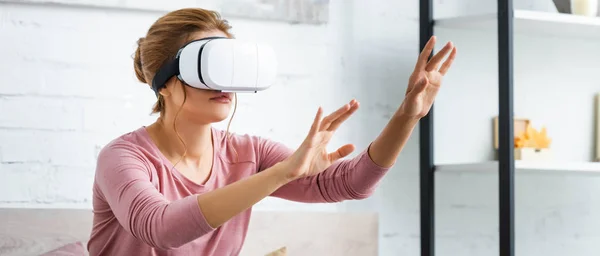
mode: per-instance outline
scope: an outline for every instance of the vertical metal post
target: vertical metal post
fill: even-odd
[[[434,218],[434,178],[433,143],[433,116],[434,108],[432,107],[428,115],[422,118],[419,124],[420,158],[420,214],[421,256],[434,256],[435,239]],[[433,34],[433,23],[432,0],[420,0],[420,35],[419,48],[421,52],[426,44]]]
[[[499,183],[499,244],[500,256],[513,256],[515,251],[514,240],[514,174],[515,170],[514,161],[513,95],[513,7],[512,0],[498,0],[498,43],[499,93]]]

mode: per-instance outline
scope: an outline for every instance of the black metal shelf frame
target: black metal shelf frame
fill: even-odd
[[[499,256],[514,256],[515,249],[514,242],[514,161],[513,98],[513,26],[514,9],[512,0],[497,0],[498,78],[499,99],[498,103],[499,119],[499,147],[498,151],[499,189]],[[420,154],[420,206],[421,256],[435,256],[435,202],[434,198],[435,186],[435,167],[433,151],[434,144],[433,129],[433,121],[434,107],[432,107],[428,115],[421,120],[419,126]],[[420,29],[419,50],[423,49],[426,43],[434,34],[433,0],[420,0]]]

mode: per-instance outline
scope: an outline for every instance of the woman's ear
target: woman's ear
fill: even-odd
[[[159,94],[163,97],[169,97],[171,94],[170,90],[168,88],[168,86],[163,88],[159,91]]]
[[[158,92],[164,97],[168,97],[172,95],[174,88],[175,88],[181,85],[178,84],[181,83],[176,77],[170,78],[172,79],[167,80],[165,87],[164,87]]]

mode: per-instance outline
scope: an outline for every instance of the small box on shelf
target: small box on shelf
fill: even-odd
[[[531,126],[531,122],[529,119],[521,118],[516,118],[513,120],[514,128],[514,160],[537,161],[543,161],[552,160],[553,156],[552,151],[549,146],[551,141],[546,134],[546,129],[542,128],[539,132]],[[498,159],[497,155],[499,146],[499,128],[498,126],[499,122],[498,117],[494,117],[494,147],[496,150],[496,159]]]
[[[535,148],[515,148],[514,154],[514,158],[515,160],[536,161],[541,161],[552,160],[553,155],[552,154],[552,150],[548,148],[537,149]]]

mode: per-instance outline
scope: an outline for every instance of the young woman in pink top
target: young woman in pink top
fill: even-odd
[[[427,114],[440,87],[442,77],[449,70],[457,50],[450,42],[428,61],[435,44],[435,37],[430,40],[418,59],[403,102],[382,132],[370,145],[354,158],[343,159],[355,150],[352,144],[345,145],[333,152],[326,152],[326,146],[336,130],[360,105],[354,99],[326,117],[319,108],[303,143],[295,150],[273,141],[256,136],[234,134],[212,128],[211,124],[225,120],[232,109],[233,94],[197,89],[187,86],[174,77],[169,80],[165,88],[160,91],[154,113],[161,113],[156,122],[116,138],[103,148],[99,155],[93,190],[94,221],[88,248],[91,255],[194,255],[213,256],[238,255],[244,242],[253,205],[269,195],[299,202],[336,202],[369,197],[385,174],[392,166],[420,118]],[[171,12],[157,20],[150,28],[145,38],[140,39],[134,62],[135,72],[141,82],[148,83],[165,60],[173,57],[181,46],[192,40],[213,36],[230,36],[228,23],[215,12],[191,8]],[[449,54],[447,61],[441,61]]]

